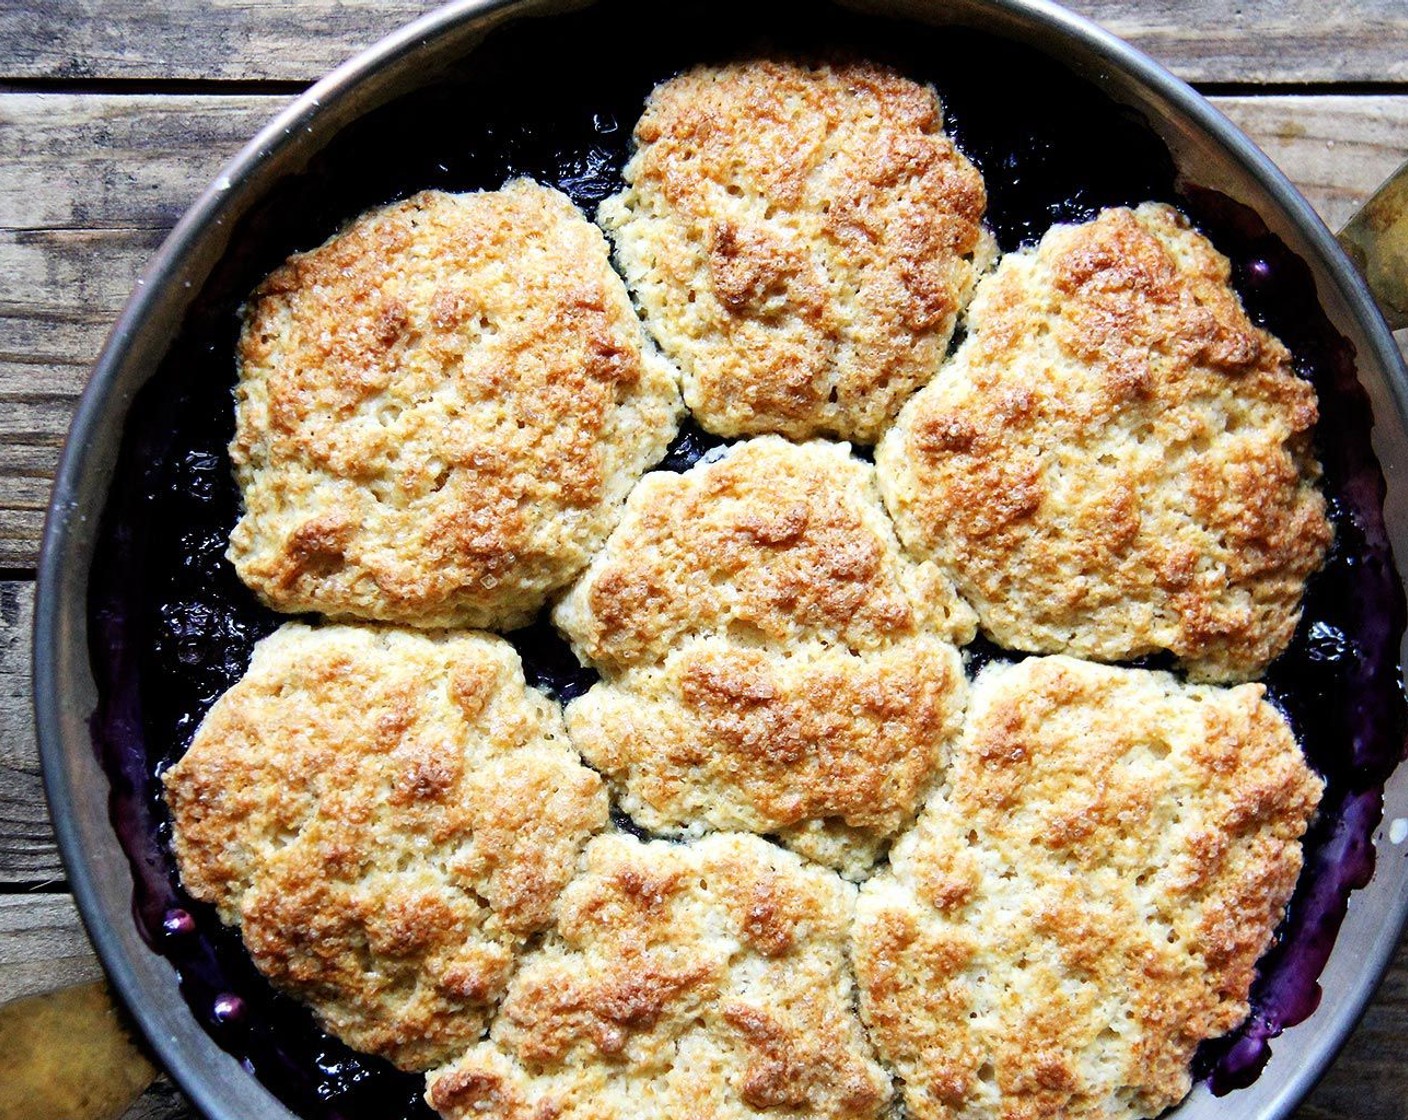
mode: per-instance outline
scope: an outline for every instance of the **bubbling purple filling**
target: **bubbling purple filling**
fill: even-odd
[[[178,886],[158,776],[184,751],[210,704],[244,673],[254,644],[285,620],[257,604],[223,556],[240,504],[225,448],[233,432],[234,350],[240,301],[289,252],[314,246],[362,210],[423,188],[488,189],[519,173],[561,188],[587,211],[619,188],[632,125],[651,86],[683,66],[732,54],[737,27],[755,28],[760,47],[850,50],[888,61],[939,88],[956,141],[986,174],[990,223],[1005,251],[1037,240],[1053,222],[1090,218],[1104,206],[1163,200],[1181,206],[1234,262],[1236,283],[1252,316],[1283,339],[1321,396],[1318,444],[1337,540],[1324,569],[1311,582],[1296,639],[1267,675],[1268,693],[1287,715],[1310,761],[1329,781],[1325,803],[1306,844],[1306,869],[1273,950],[1263,959],[1247,1024],[1202,1049],[1197,1066],[1218,1093],[1251,1082],[1267,1060],[1270,1039],[1315,1010],[1318,981],[1353,890],[1369,881],[1384,780],[1403,755],[1405,715],[1396,654],[1406,617],[1382,519],[1384,480],[1368,446],[1371,417],[1348,344],[1318,307],[1309,270],[1250,211],[1217,193],[1177,183],[1170,153],[1143,121],[1049,59],[982,34],[866,21],[814,5],[758,11],[737,2],[686,5],[680,37],[661,40],[648,60],[624,60],[609,28],[622,26],[625,0],[612,0],[585,14],[503,28],[475,53],[473,67],[359,120],[243,220],[163,363],[133,404],[104,520],[90,592],[91,658],[101,700],[92,722],[94,743],[112,783],[111,816],[135,874],[134,917],[149,945],[172,962],[193,1011],[212,1036],[295,1112],[312,1120],[424,1120],[432,1115],[421,1098],[422,1080],[350,1049],[323,1033],[305,1007],[273,990],[253,967],[237,936]],[[566,700],[594,682],[544,619],[511,635],[531,683]],[[684,470],[718,441],[687,423],[659,469]],[[967,650],[970,666],[1013,655],[980,641]],[[1021,91],[990,76],[1015,70],[1028,76]]]

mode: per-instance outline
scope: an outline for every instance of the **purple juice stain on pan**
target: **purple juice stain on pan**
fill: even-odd
[[[101,699],[91,727],[111,784],[111,817],[135,872],[134,918],[150,946],[173,962],[195,1017],[288,1107],[311,1120],[427,1120],[421,1078],[351,1050],[322,1032],[306,1008],[273,990],[254,969],[237,935],[180,890],[170,852],[170,826],[158,777],[184,750],[209,705],[245,671],[253,644],[283,622],[240,584],[222,553],[240,504],[225,448],[233,430],[233,357],[240,301],[292,251],[313,247],[362,210],[428,187],[461,190],[495,187],[516,173],[558,186],[587,211],[618,188],[634,121],[651,86],[684,66],[733,54],[726,29],[752,25],[762,46],[824,49],[837,43],[935,83],[945,101],[949,130],[989,180],[989,220],[1005,251],[1034,242],[1055,221],[1081,221],[1106,206],[1162,199],[1180,205],[1234,262],[1236,282],[1252,315],[1284,340],[1320,393],[1319,450],[1338,538],[1329,559],[1308,589],[1304,617],[1291,647],[1268,673],[1267,687],[1330,788],[1306,847],[1306,868],[1273,950],[1263,959],[1248,1023],[1200,1052],[1197,1071],[1220,1093],[1253,1080],[1267,1058],[1269,1040],[1315,1009],[1317,981],[1352,890],[1370,877],[1383,782],[1402,755],[1405,714],[1396,658],[1406,615],[1382,520],[1383,477],[1369,449],[1370,409],[1354,374],[1354,355],[1317,306],[1308,268],[1268,233],[1256,215],[1216,193],[1178,185],[1168,151],[1142,120],[1037,54],[978,33],[867,21],[809,6],[805,22],[783,8],[775,21],[741,5],[700,9],[684,42],[662,42],[649,62],[602,67],[620,49],[610,33],[622,4],[609,2],[586,14],[558,18],[550,37],[529,24],[498,30],[475,56],[470,71],[394,103],[349,127],[300,175],[292,177],[244,219],[161,367],[132,405],[90,585],[91,657]],[[542,620],[512,635],[531,683],[564,699],[581,694],[595,679]],[[687,424],[659,469],[684,470],[720,441]],[[1018,66],[1045,95],[1034,101],[991,81],[992,73]],[[968,648],[970,667],[1015,655],[981,641]]]

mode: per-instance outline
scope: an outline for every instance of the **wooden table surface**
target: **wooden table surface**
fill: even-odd
[[[71,413],[104,337],[142,265],[221,163],[290,97],[350,53],[434,5],[403,0],[207,0],[0,0],[0,1002],[100,974],[66,889],[43,801],[29,702],[30,628],[39,537],[51,480]],[[1284,168],[1333,228],[1408,154],[1408,0],[1080,0],[1072,6],[1143,48],[1204,91]],[[1394,969],[1331,1073],[1297,1114],[1298,1120],[1400,1120],[1408,1116],[1408,951],[1401,950]],[[162,1079],[129,1111],[127,1120],[195,1117],[178,1092]]]

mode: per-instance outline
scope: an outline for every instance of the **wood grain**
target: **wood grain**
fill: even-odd
[[[0,95],[0,227],[10,231],[128,229],[169,229],[224,162],[289,100],[286,96],[178,95],[131,96],[29,93]]]
[[[1086,16],[1153,56],[1187,81],[1213,83],[1408,82],[1408,5],[1401,0],[1138,0],[1065,0],[1066,6]]]
[[[100,978],[102,971],[94,956],[71,897],[65,894],[22,894],[0,894],[0,1004],[14,999]]]
[[[120,1120],[198,1120],[197,1114],[173,1083],[166,1077],[162,1075],[123,1116]]]
[[[258,0],[34,0],[0,0],[0,78],[135,79],[314,80],[355,52],[403,24],[439,6],[436,0],[301,0],[297,3],[263,3]]]
[[[8,281],[0,290],[0,442],[7,448],[0,469],[0,568],[28,568],[35,564],[48,494],[69,418],[104,339],[140,272],[169,229],[221,167],[286,101],[286,97],[50,95],[0,94],[0,274]]]
[[[1212,98],[1214,104],[1259,145],[1305,195],[1330,227],[1338,230],[1397,167],[1408,159],[1408,96],[1321,95],[1317,96],[1245,96]]]
[[[51,830],[41,781],[33,725],[30,692],[31,637],[34,585],[28,582],[0,581],[0,886],[20,884],[39,885],[61,881],[63,872]]]
[[[20,79],[205,79],[308,82],[317,78],[357,50],[437,5],[421,0],[302,0],[298,3],[259,3],[254,0],[85,0],[0,0],[0,81]],[[1191,81],[1263,83],[1353,81],[1408,81],[1408,7],[1399,0],[1140,0],[1069,0],[1068,6],[1104,25]]]
[[[102,342],[141,269],[169,227],[225,162],[287,99],[276,96],[11,94],[0,94],[0,274],[11,280],[0,300],[0,439],[8,449],[0,464],[0,569],[34,566],[48,490],[73,408]],[[1216,102],[1284,167],[1331,225],[1340,223],[1408,153],[1408,94],[1365,96],[1219,97]]]
[[[140,271],[165,236],[165,229],[8,230],[0,219],[0,272],[9,283],[0,296],[0,444],[6,449],[0,461],[0,568],[31,568],[36,564],[46,504],[68,423],[101,345]]]

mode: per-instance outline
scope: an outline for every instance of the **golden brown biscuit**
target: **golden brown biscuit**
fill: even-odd
[[[478,1039],[526,938],[547,926],[587,837],[606,825],[607,802],[600,780],[571,752],[556,705],[525,685],[518,657],[507,643],[486,635],[435,635],[369,627],[287,625],[257,646],[249,672],[210,709],[185,756],[164,777],[175,827],[173,843],[184,885],[194,898],[215,904],[224,922],[239,926],[254,963],[276,984],[310,1004],[326,1029],[353,1046],[418,1070],[444,1061]]]
[[[823,1120],[879,1117],[890,1099],[889,1079],[875,1061],[852,1006],[852,981],[844,959],[855,890],[834,876],[752,836],[717,835],[685,847],[609,834],[587,847],[587,869],[564,893],[557,927],[516,973],[488,1040],[430,1076],[426,1099],[448,1120],[722,1120],[794,1114]]]
[[[1170,206],[1147,204],[1134,211],[1116,208],[1083,225],[1054,227],[1037,248],[1009,256],[979,290],[969,314],[969,336],[950,365],[908,404],[875,455],[882,491],[907,549],[939,563],[978,612],[985,632],[1009,648],[1119,660],[1170,649],[1196,679],[1226,681],[1254,677],[1286,646],[1297,623],[1305,580],[1320,564],[1331,535],[1309,438],[1317,416],[1314,389],[1294,373],[1285,346],[1249,321],[1228,282],[1229,263]]]
[[[646,341],[599,231],[556,192],[519,179],[498,191],[461,195],[429,192],[363,216],[320,248],[294,257],[263,283],[246,309],[240,345],[236,436],[230,448],[246,509],[231,538],[230,556],[242,578],[274,609],[433,626],[515,627],[529,620],[553,590],[571,581],[609,532],[634,481],[662,455],[677,426],[679,404],[674,372]]]
[[[678,834],[719,827],[777,834],[790,846],[855,878],[872,866],[889,837],[911,820],[931,785],[962,710],[965,684],[957,651],[946,638],[971,639],[974,617],[930,566],[905,562],[879,503],[872,467],[851,457],[846,447],[817,441],[799,447],[777,437],[759,437],[679,475],[651,474],[631,496],[624,521],[554,614],[582,658],[601,667],[606,678],[568,709],[569,732],[589,762],[609,777],[623,807],[646,828]]]
[[[858,904],[854,957],[866,1021],[878,1049],[904,1081],[906,1105],[913,1120],[1151,1117],[1183,1098],[1191,1086],[1189,1064],[1200,1041],[1227,1032],[1246,1016],[1255,963],[1268,945],[1302,867],[1300,841],[1323,787],[1307,767],[1286,723],[1254,684],[1228,689],[1182,684],[1167,674],[1102,666],[1058,656],[987,668],[975,681],[967,722],[939,794],[892,851],[892,868],[866,883]]]
[[[569,637],[579,657],[611,674],[638,665],[658,665],[685,640],[710,636],[731,638],[741,645],[783,651],[808,640],[864,653],[921,633],[932,633],[963,645],[975,633],[975,616],[931,565],[910,563],[900,555],[893,529],[880,504],[873,468],[851,456],[847,446],[818,441],[798,446],[777,437],[762,437],[737,444],[680,475],[660,471],[646,476],[630,496],[625,516],[602,550],[554,611],[553,621]]]
[[[977,278],[994,256],[993,240],[980,225],[986,202],[982,177],[943,132],[942,108],[934,91],[875,64],[755,60],[694,69],[655,88],[635,132],[636,152],[625,168],[626,190],[603,204],[598,216],[613,237],[617,259],[654,336],[683,369],[685,400],[703,428],[726,435],[778,432],[800,440],[825,434],[874,444],[908,395],[936,372]]]
[[[789,847],[858,880],[873,866],[888,838],[912,820],[940,767],[942,752],[958,729],[966,690],[961,659],[953,645],[919,636],[864,655],[809,642],[782,653],[741,646],[716,638],[692,642],[659,667],[644,667],[598,685],[567,708],[568,733],[589,764],[610,778],[619,805],[641,826],[658,833],[697,833],[704,828],[777,834]]]

